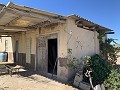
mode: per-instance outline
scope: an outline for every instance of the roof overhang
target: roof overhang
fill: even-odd
[[[106,34],[111,34],[115,32],[112,32],[113,30],[107,28],[94,23],[90,21],[76,15],[71,15],[67,17],[56,14],[55,14],[48,12],[39,10],[32,8],[27,7],[18,5],[11,3],[11,2],[6,5],[2,4],[0,4],[0,35],[8,35],[20,32],[36,29],[39,27],[40,29],[40,27],[44,27],[49,25],[53,25],[57,23],[65,23],[66,19],[70,17],[71,18],[75,19],[75,23],[77,26],[88,30],[100,32],[101,30],[106,32]]]
[[[9,2],[11,3],[9,3],[6,5],[0,4],[0,34],[5,33],[3,34],[8,33],[6,34],[10,33],[14,33],[18,32],[31,30],[36,29],[39,27],[44,27],[48,25],[51,25],[57,23],[65,23],[66,18],[65,17],[60,15],[47,12],[31,8],[23,6],[17,5],[13,3]]]
[[[97,24],[90,21],[79,16],[74,14],[74,15],[67,16],[74,19],[75,19],[75,23],[78,27],[83,28],[88,30],[100,32],[101,31],[105,31],[106,34],[111,34],[115,33],[111,31],[114,31],[110,29]]]

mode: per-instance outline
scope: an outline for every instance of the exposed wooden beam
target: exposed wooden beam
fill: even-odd
[[[41,22],[39,23],[31,26],[29,27],[34,27],[35,28],[39,27],[43,27],[51,24],[51,22],[47,20],[43,22]]]
[[[81,20],[76,20],[75,23],[76,25],[81,24],[82,24],[83,21]]]
[[[10,26],[6,26],[0,25],[0,29],[3,29],[5,31],[23,31],[32,30],[32,29],[21,27]]]
[[[107,32],[104,34],[114,34],[116,32]]]
[[[15,32],[0,32],[0,35],[14,35]]]
[[[5,13],[6,12],[1,12],[0,14],[0,18],[2,18],[2,17]]]
[[[11,35],[7,35],[7,36],[0,35],[0,37],[13,37]]]
[[[83,26],[83,28],[88,30],[91,29],[87,26]]]
[[[10,8],[6,8],[6,11],[10,13],[16,14],[17,15],[24,16],[32,18],[40,19],[41,21],[41,19],[48,20],[52,22],[56,22],[65,23],[65,20],[62,20],[62,19],[58,17],[59,18],[53,17],[52,17],[45,15],[40,14],[31,12],[27,12],[14,9]]]
[[[96,28],[96,26],[93,26],[89,27],[90,29],[95,30]]]
[[[5,13],[6,9],[5,8],[7,7],[4,6],[0,12],[0,18],[2,18],[2,17]]]
[[[10,23],[8,23],[4,26],[8,26],[14,22],[15,22],[23,16],[19,16],[17,17],[9,22]]]

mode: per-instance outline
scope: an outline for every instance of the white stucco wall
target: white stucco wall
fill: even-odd
[[[36,35],[37,31],[36,30],[32,30],[32,31],[25,32],[21,32],[21,33],[15,35],[14,37],[14,51],[15,49],[15,42],[16,44],[15,40],[16,42],[18,39],[19,44],[19,48],[18,49],[19,53],[26,53],[26,43],[27,39],[30,39],[31,41],[31,52],[32,50],[31,54],[35,54],[36,52]]]
[[[67,56],[67,33],[65,32],[66,26],[66,24],[64,24],[60,29],[58,33],[58,58],[66,58]],[[58,59],[58,72],[57,70],[58,74],[57,77],[58,75],[58,80],[63,81],[61,82],[66,82],[68,79],[68,68],[64,66],[62,67],[60,66],[60,62]],[[64,62],[63,61],[63,63],[64,63]]]
[[[12,38],[10,37],[1,37],[0,46],[0,52],[4,52],[5,50],[5,40],[9,41],[8,42],[8,45],[7,52],[12,52],[13,50],[12,42]]]
[[[77,59],[78,57],[78,59],[87,55],[92,55],[96,53],[99,53],[99,42],[97,38],[98,33],[96,31],[92,31],[77,27],[75,24],[75,21],[73,19],[69,19],[68,22],[67,32],[70,34],[67,35],[68,39],[68,45],[67,43],[68,48],[71,48],[73,52],[73,54]]]
[[[95,31],[93,31],[87,30],[76,26],[78,25],[75,25],[75,20],[71,18],[69,18],[67,22],[67,27],[66,32],[68,33],[67,36],[67,48],[68,48],[72,49],[73,57],[74,55],[77,59],[81,60],[81,58],[84,58],[86,56],[90,56],[95,54],[99,54],[99,40],[97,38],[98,33]],[[70,78],[72,74],[70,69],[69,71],[69,78]]]

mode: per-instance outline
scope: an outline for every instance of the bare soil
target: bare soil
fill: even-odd
[[[26,71],[28,72],[20,72],[22,73],[12,75],[12,78],[9,74],[1,75],[0,76],[0,90],[78,90],[76,89],[71,86],[66,85],[51,79],[44,77],[39,74],[34,73],[30,71]]]

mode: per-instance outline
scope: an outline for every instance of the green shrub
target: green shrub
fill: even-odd
[[[86,65],[87,69],[92,71],[92,74],[91,72],[93,86],[97,85],[98,84],[102,84],[109,75],[110,71],[110,66],[108,62],[107,61],[107,60],[102,59],[101,56],[100,56],[96,54],[97,55],[93,55],[90,59],[86,60],[87,61]]]
[[[104,83],[105,87],[109,87],[117,90],[120,90],[120,76],[117,71],[118,70],[113,69],[113,67],[111,63],[107,60],[103,59],[100,55],[96,54],[90,57],[91,56],[87,56],[82,60],[84,60],[84,64],[78,61],[80,60],[76,59],[73,55],[72,57],[72,49],[68,49],[68,53],[69,57],[68,57],[70,60],[70,64],[69,62],[68,66],[78,71],[82,69],[84,66],[84,70],[82,71],[86,71],[82,73],[84,73],[88,70],[88,71],[92,71],[91,74],[92,78],[92,82],[93,86],[97,86],[95,85]],[[87,78],[86,77],[85,74],[83,75],[83,79]],[[84,81],[89,82],[89,81],[88,77],[86,80],[83,80]]]
[[[67,64],[68,67],[73,69],[78,72],[82,69],[83,65],[82,60],[80,63],[79,59],[78,59],[72,55],[72,49],[69,48],[67,49],[68,53],[69,64]]]
[[[104,83],[105,87],[114,89],[119,90],[120,90],[120,76],[116,69],[112,69],[110,74],[108,78],[106,79]]]

